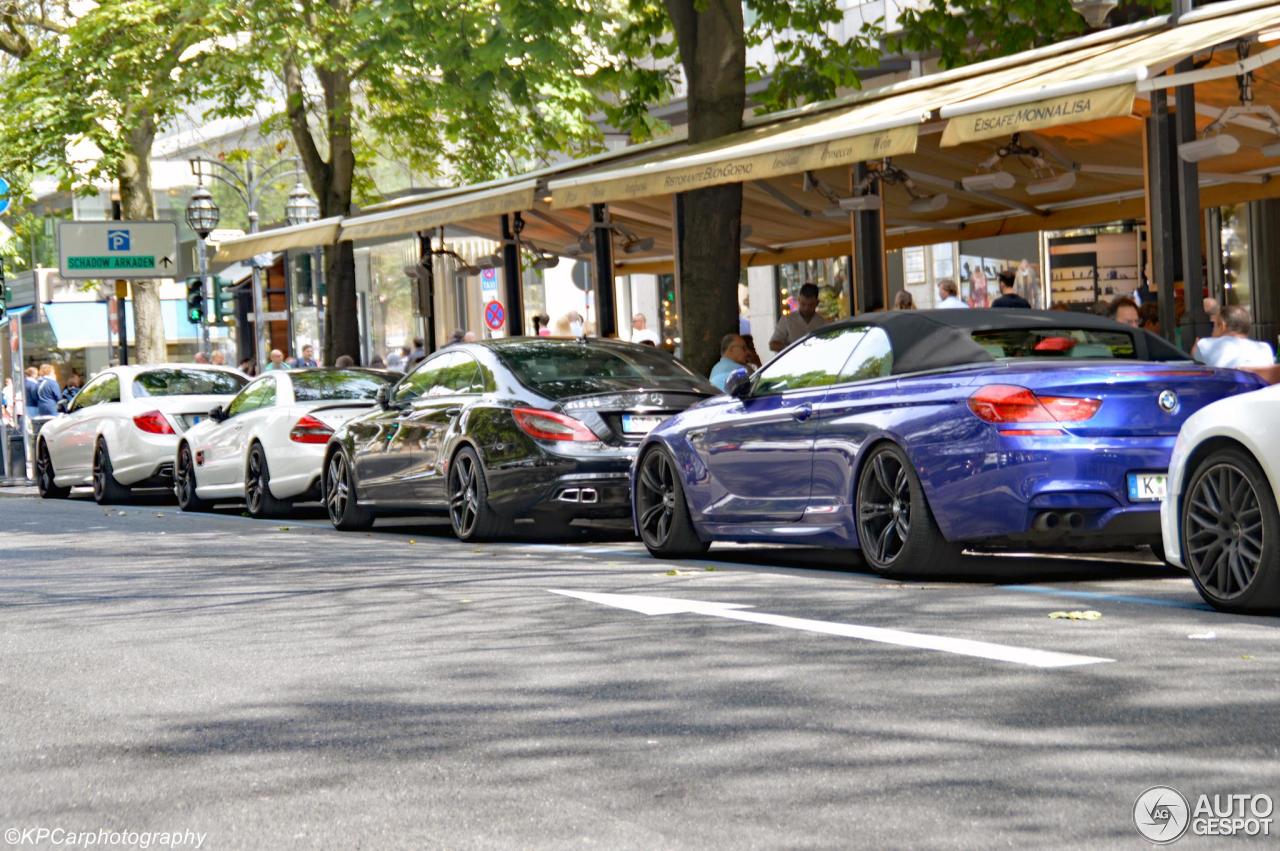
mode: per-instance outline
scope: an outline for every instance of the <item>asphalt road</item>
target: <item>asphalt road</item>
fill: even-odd
[[[900,583],[849,570],[840,554],[777,548],[714,548],[706,560],[678,563],[654,561],[634,542],[619,539],[560,545],[463,545],[437,525],[380,526],[374,533],[338,534],[316,513],[305,519],[254,521],[233,510],[188,516],[165,502],[107,510],[80,496],[61,504],[23,497],[0,498],[0,828],[204,832],[206,848],[841,848],[1143,847],[1133,824],[1134,801],[1147,787],[1166,783],[1187,794],[1280,793],[1280,620],[1220,615],[1204,608],[1187,578],[1140,559],[970,558],[963,580]],[[1186,847],[1248,846],[1249,840],[1186,838]],[[1098,621],[1049,619],[1058,610],[1097,610]]]

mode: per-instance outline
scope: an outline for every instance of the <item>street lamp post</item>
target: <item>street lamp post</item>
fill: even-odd
[[[300,167],[300,160],[295,157],[277,161],[258,171],[251,160],[246,161],[243,175],[224,162],[202,158],[194,158],[190,162],[193,171],[202,184],[204,178],[217,180],[233,189],[245,204],[251,233],[257,233],[259,229],[258,203],[261,190],[279,177],[284,168],[293,168],[296,174]],[[260,370],[265,364],[267,352],[266,345],[267,324],[265,319],[261,275],[261,270],[257,262],[252,262],[252,298],[253,302],[255,362]]]
[[[299,171],[295,186],[289,195],[286,204],[286,219],[290,225],[298,225],[310,223],[318,220],[320,216],[319,204],[306,187]],[[323,332],[324,318],[320,306],[316,272],[320,249],[314,248],[311,255],[311,285],[313,302],[316,307],[318,344],[320,351],[324,351],[324,336]],[[293,282],[290,280],[288,289],[290,297],[290,330],[291,342],[294,337],[294,329],[292,319]]]

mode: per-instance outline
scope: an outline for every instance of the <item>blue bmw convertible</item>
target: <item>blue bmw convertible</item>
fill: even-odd
[[[1159,506],[1175,437],[1187,417],[1213,401],[1263,386],[1251,373],[1202,367],[1160,338],[1106,319],[1074,313],[1020,310],[941,310],[862,315],[827,327],[791,345],[750,378],[731,379],[728,392],[667,420],[645,438],[631,475],[634,525],[650,552],[661,558],[700,555],[714,541],[800,543],[860,550],[869,567],[884,574],[938,572],[955,565],[965,546],[1076,550],[1147,545],[1160,554]]]

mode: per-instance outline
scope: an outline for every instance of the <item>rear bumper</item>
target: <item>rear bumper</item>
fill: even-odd
[[[165,479],[171,485],[173,466],[179,435],[155,435],[133,429],[124,432],[116,443],[108,445],[114,477],[121,485],[143,487],[152,485],[165,486]]]
[[[629,491],[629,472],[633,451],[620,450],[598,458],[572,458],[545,453],[536,463],[488,467],[486,473],[490,506],[508,517],[552,516],[562,520],[585,520],[626,518],[630,516]]]
[[[950,540],[962,542],[1005,541],[1047,548],[1086,549],[1117,545],[1158,543],[1160,539],[1160,502],[1131,502],[1126,484],[1130,473],[1159,473],[1167,471],[1174,442],[1173,435],[1136,438],[1008,437],[991,434],[982,440],[929,448],[916,462],[931,506],[943,534]]]

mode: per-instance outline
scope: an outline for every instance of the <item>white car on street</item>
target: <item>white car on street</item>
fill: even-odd
[[[1273,431],[1280,422],[1280,386],[1274,386],[1213,403],[1191,416],[1181,427],[1172,455],[1167,492],[1161,511],[1163,542],[1166,560],[1188,570],[1203,598],[1217,609],[1236,612],[1280,612],[1280,514],[1277,510],[1277,487],[1280,483],[1280,442]]]
[[[37,435],[35,448],[37,488],[43,498],[66,498],[72,486],[92,484],[95,498],[101,505],[126,500],[132,487],[169,487],[172,483],[174,450],[181,435],[208,415],[211,409],[230,400],[248,381],[247,377],[233,369],[215,366],[183,364],[110,367],[94,376],[69,404],[59,403],[62,413],[45,423]]]
[[[336,427],[376,406],[378,391],[400,376],[382,370],[310,368],[268,372],[251,382],[222,409],[213,411],[209,420],[189,430],[176,446],[174,486],[181,509],[189,511],[207,510],[215,501],[244,500],[251,517],[269,517],[288,512],[293,501],[319,500],[319,483],[326,444]]]

